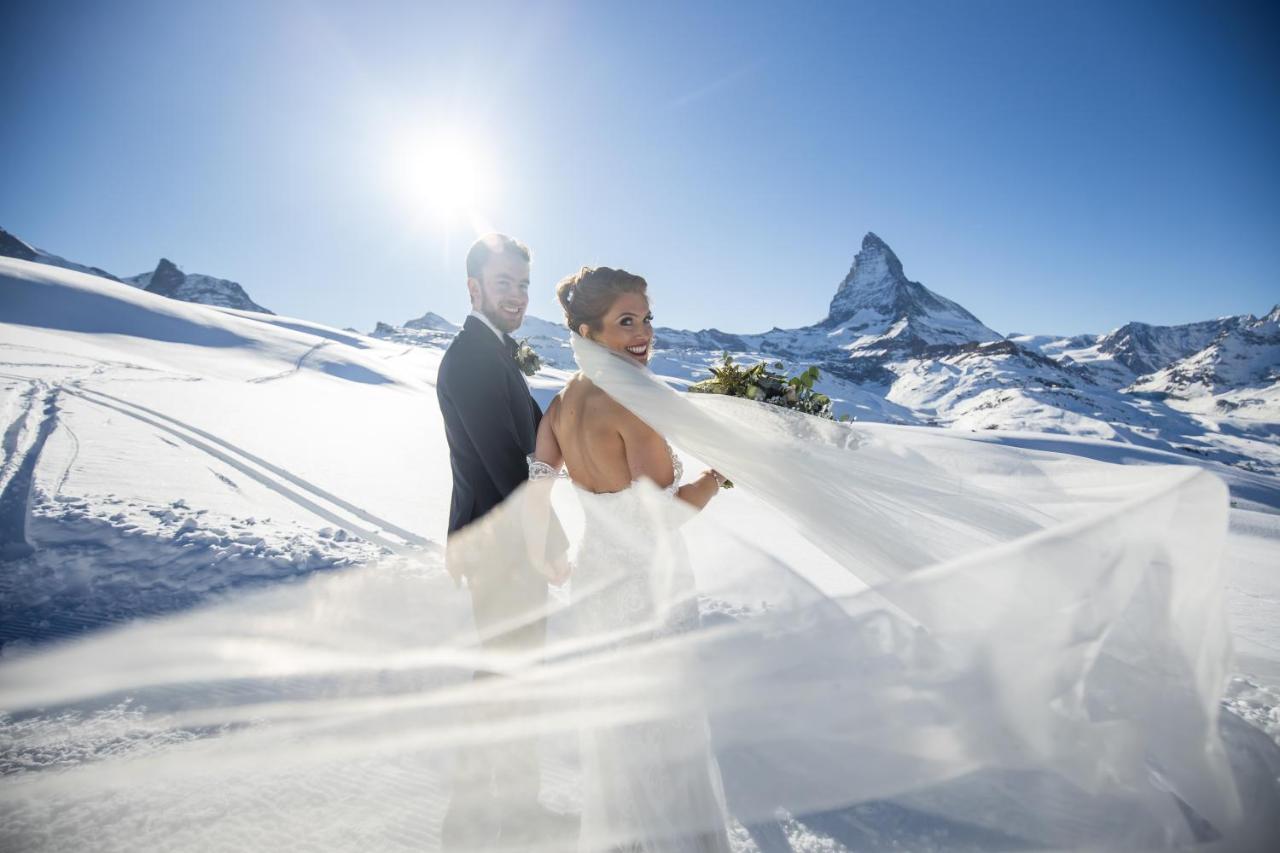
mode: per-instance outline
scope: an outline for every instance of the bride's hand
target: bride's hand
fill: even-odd
[[[702,476],[711,476],[715,481],[718,488],[732,488],[732,483],[723,475],[714,469],[707,469]]]
[[[730,488],[733,486],[726,477],[714,469],[705,469],[701,475],[702,478],[711,480],[715,484],[715,488],[711,495],[717,494],[721,488]]]
[[[705,469],[696,480],[679,487],[676,496],[697,510],[703,509],[721,488],[720,483],[723,478],[714,469]]]

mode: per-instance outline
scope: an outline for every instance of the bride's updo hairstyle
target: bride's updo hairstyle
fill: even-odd
[[[586,324],[591,331],[598,331],[603,318],[618,297],[624,293],[638,293],[647,297],[647,283],[644,278],[629,273],[624,270],[602,267],[593,268],[584,266],[576,273],[566,277],[557,284],[556,291],[564,312],[567,326],[572,331],[578,332],[581,325]]]

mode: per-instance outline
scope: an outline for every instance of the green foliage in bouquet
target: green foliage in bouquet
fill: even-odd
[[[518,348],[515,357],[515,361],[523,374],[530,377],[534,376],[541,368],[541,360],[537,353],[528,343],[528,338],[518,340]]]
[[[713,377],[691,385],[688,390],[692,392],[721,394],[746,398],[787,408],[828,419],[834,419],[830,397],[817,392],[812,388],[821,373],[815,365],[794,376],[786,376],[782,362],[775,362],[770,366],[765,361],[746,367],[735,364],[731,356],[725,352],[721,365],[710,367]]]

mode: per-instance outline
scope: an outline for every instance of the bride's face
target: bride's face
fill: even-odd
[[[599,330],[590,330],[584,325],[579,331],[591,339],[644,365],[649,361],[654,335],[647,297],[638,293],[622,293],[602,318]]]

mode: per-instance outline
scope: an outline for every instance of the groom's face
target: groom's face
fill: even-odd
[[[486,317],[499,329],[508,333],[514,332],[522,323],[528,303],[530,264],[518,255],[503,253],[491,256],[484,264],[479,278],[468,278],[468,285],[473,307]]]

